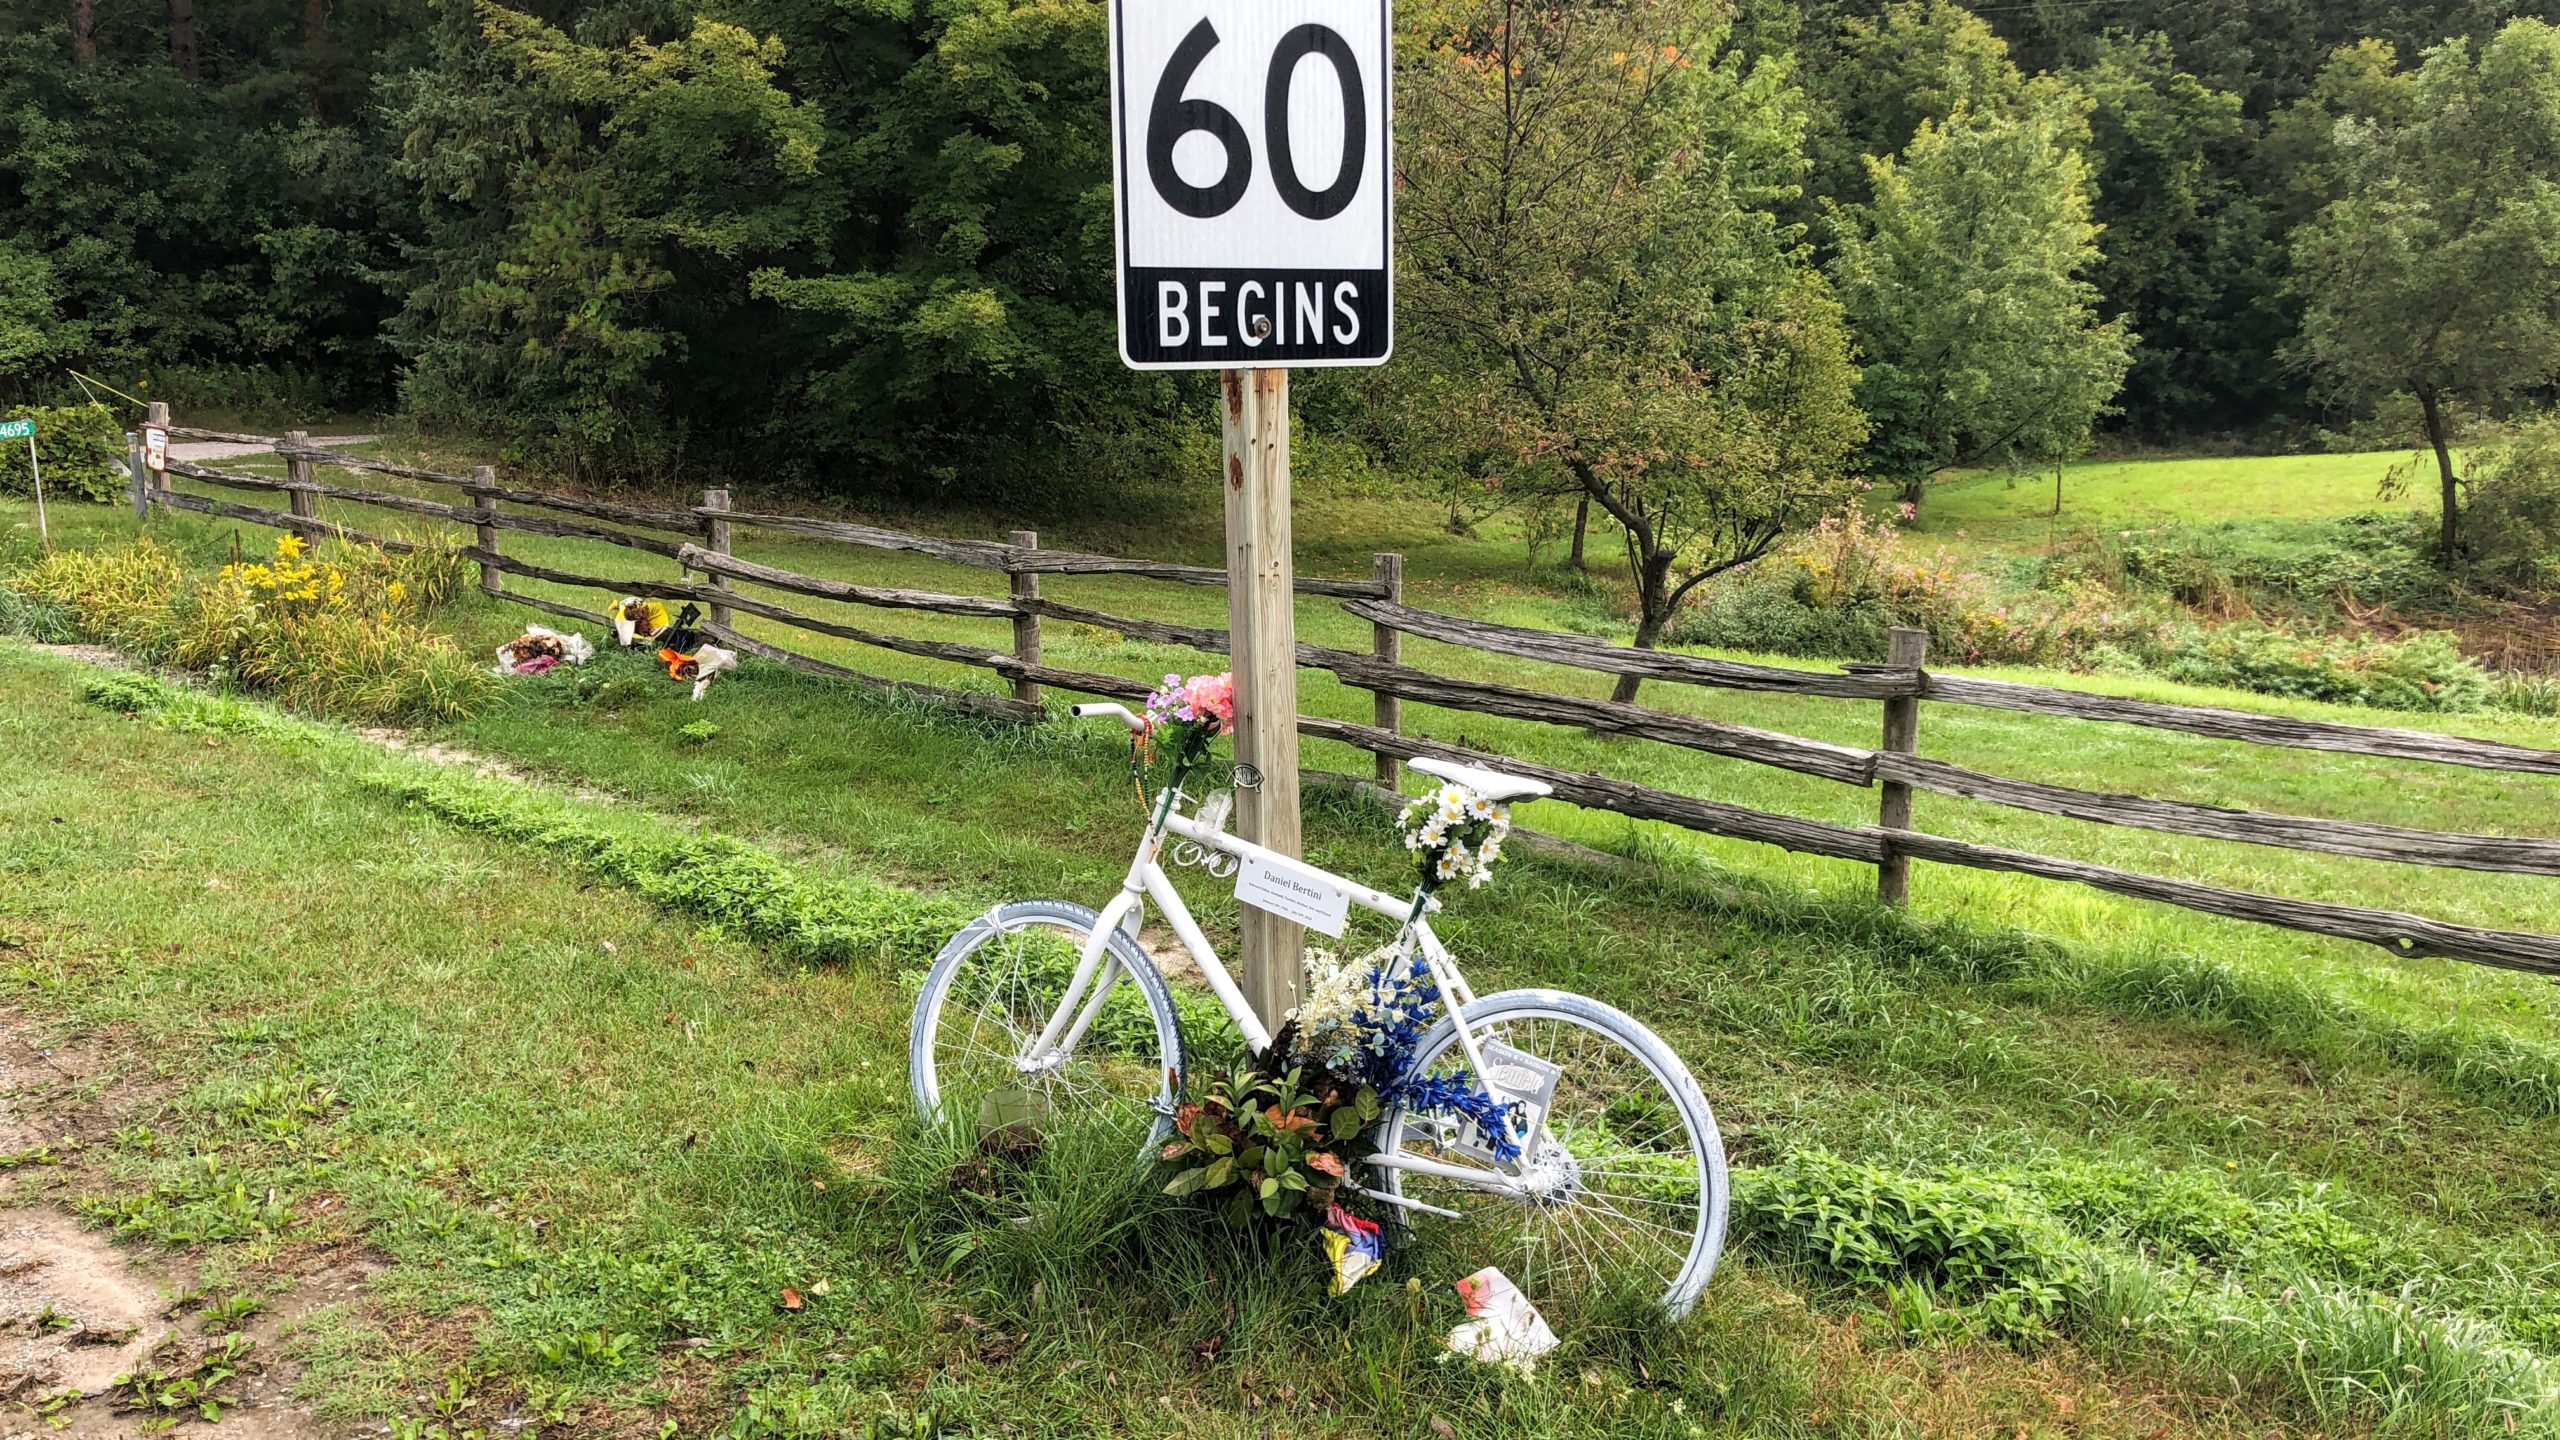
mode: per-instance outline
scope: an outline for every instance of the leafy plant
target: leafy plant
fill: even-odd
[[[237,1377],[255,1342],[235,1333],[167,1370],[147,1365],[114,1377],[114,1385],[122,1408],[145,1412],[169,1424],[193,1415],[209,1423],[219,1422],[226,1407],[239,1403],[237,1396],[223,1393],[223,1387]],[[167,1354],[168,1346],[155,1353]]]
[[[264,1308],[264,1300],[247,1291],[237,1291],[227,1295],[208,1300],[200,1312],[209,1331],[236,1330]]]
[[[537,1337],[532,1343],[533,1357],[541,1367],[551,1370],[586,1369],[618,1370],[644,1351],[637,1335],[593,1328]]]
[[[686,744],[698,746],[707,743],[721,732],[722,727],[713,721],[697,720],[679,727],[676,733],[680,741]]]
[[[1278,1075],[1265,1067],[1270,1053],[1286,1053],[1276,1041],[1272,1051],[1214,1078],[1204,1098],[1182,1104],[1174,1117],[1177,1138],[1163,1146],[1162,1159],[1175,1168],[1162,1193],[1177,1198],[1198,1197],[1232,1225],[1287,1217],[1304,1205],[1317,1210],[1332,1202],[1356,1159],[1355,1147],[1384,1110],[1376,1091],[1366,1085],[1350,1089],[1324,1071],[1295,1066]]]

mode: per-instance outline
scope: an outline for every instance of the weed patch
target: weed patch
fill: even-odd
[[[453,824],[547,850],[634,890],[670,911],[691,915],[768,946],[787,959],[820,964],[886,961],[901,969],[922,967],[973,914],[958,903],[855,877],[829,882],[812,881],[766,850],[722,834],[675,838],[638,837],[604,828],[557,800],[527,790],[510,790],[453,777],[386,777],[377,783],[394,796]]]

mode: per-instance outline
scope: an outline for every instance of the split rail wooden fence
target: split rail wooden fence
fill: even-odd
[[[2236,890],[1934,835],[1916,828],[1911,797],[1922,791],[2100,824],[2433,867],[2560,877],[2560,839],[2461,834],[2113,794],[1986,773],[1917,754],[1924,701],[2171,730],[2228,741],[2560,777],[2560,752],[2440,734],[2151,702],[1928,671],[1924,633],[1897,631],[1890,662],[1817,671],[1638,650],[1423,610],[1403,603],[1401,556],[1380,554],[1368,578],[1297,578],[1298,593],[1332,598],[1373,627],[1367,654],[1301,643],[1298,662],[1373,696],[1370,723],[1301,715],[1300,733],[1370,751],[1379,780],[1392,786],[1401,760],[1433,755],[1536,777],[1574,805],[1876,866],[1883,898],[1901,903],[1911,859],[2040,877],[2240,920],[2509,969],[2560,975],[2560,936],[2488,929],[2390,911]],[[1146,682],[1052,666],[1041,658],[1044,619],[1097,627],[1137,640],[1226,654],[1226,630],[1116,615],[1043,596],[1040,576],[1112,574],[1223,588],[1222,569],[1041,548],[1030,531],[1000,543],[920,535],[835,520],[735,510],[720,489],[688,509],[651,508],[502,486],[488,466],[456,476],[311,444],[299,431],[277,438],[171,426],[172,436],[269,447],[287,462],[286,479],[173,461],[166,472],[219,486],[284,494],[283,512],[179,491],[134,460],[134,501],[361,543],[407,546],[318,518],[322,497],[466,526],[484,591],[548,613],[604,624],[604,613],[508,589],[506,577],[702,604],[721,643],[785,665],[1016,722],[1044,719],[1043,689],[1140,700]],[[1877,824],[1852,826],[1792,817],[1406,734],[1402,701],[1652,740],[1880,791]],[[1432,673],[1402,663],[1406,635],[1504,657],[1667,683],[1880,703],[1880,744],[1870,750],[1659,709]],[[981,596],[873,586],[782,570],[731,554],[733,526],[911,554],[1006,575],[1006,595]],[[738,631],[738,614],[891,651],[991,671],[1012,682],[1009,696],[871,676]],[[1012,622],[1012,649],[875,631],[798,611],[740,586],[861,606]],[[504,532],[604,542],[677,562],[688,578],[607,577],[555,569],[504,553]],[[318,480],[322,467],[455,489],[463,504]]]

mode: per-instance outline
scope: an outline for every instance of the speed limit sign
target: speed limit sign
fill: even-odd
[[[1116,213],[1120,287],[1119,336],[1123,360],[1138,369],[1260,368],[1382,364],[1392,341],[1390,27],[1385,0],[1113,0],[1111,29]]]

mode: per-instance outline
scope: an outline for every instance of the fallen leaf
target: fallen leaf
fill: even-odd
[[[781,1290],[781,1304],[786,1311],[798,1311],[804,1308],[804,1299],[796,1289],[786,1286]]]
[[[1445,1418],[1435,1415],[1429,1419],[1429,1427],[1440,1440],[1455,1440],[1456,1432],[1453,1426]]]

